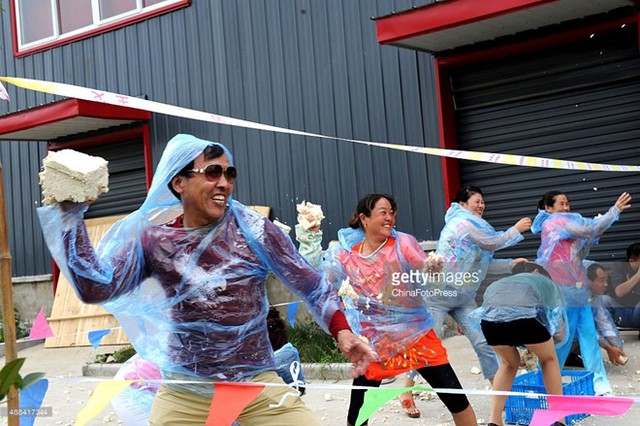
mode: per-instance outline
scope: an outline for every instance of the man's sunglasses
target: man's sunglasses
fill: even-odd
[[[222,175],[224,173],[226,179],[229,183],[233,183],[237,176],[237,171],[235,167],[231,166],[225,168],[218,164],[210,164],[204,168],[194,169],[189,170],[188,172],[203,173],[208,181],[217,181]]]

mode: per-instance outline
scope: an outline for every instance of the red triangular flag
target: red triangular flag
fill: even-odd
[[[262,392],[264,385],[245,383],[216,383],[213,398],[211,403],[210,410],[205,426],[229,426],[233,424],[244,408]]]
[[[36,317],[33,324],[29,334],[29,339],[32,340],[53,337],[54,335],[46,319],[44,312],[44,306],[39,312]]]

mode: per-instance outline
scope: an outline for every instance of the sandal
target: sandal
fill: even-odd
[[[408,397],[400,397],[401,405],[404,410],[406,415],[411,418],[420,418],[420,412],[416,406],[412,395]]]

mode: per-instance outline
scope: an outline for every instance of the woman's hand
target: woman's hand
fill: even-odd
[[[443,268],[443,258],[439,255],[432,251],[427,256],[424,262],[423,267],[423,271],[430,272],[440,272]]]
[[[626,355],[622,349],[617,348],[613,346],[606,346],[605,349],[607,353],[609,359],[612,364],[619,366],[625,365],[628,359]]]
[[[630,207],[631,196],[628,192],[623,192],[619,197],[614,205],[616,207],[622,212]]]
[[[521,234],[527,231],[531,228],[532,220],[528,217],[524,217],[519,220],[514,226]]]
[[[83,202],[77,202],[65,200],[58,203],[60,207],[60,209],[64,212],[68,212],[75,211],[81,208],[85,205],[89,205],[93,204],[96,200],[92,200]]]
[[[337,335],[337,342],[340,350],[352,363],[352,376],[355,378],[365,373],[370,363],[371,362],[376,360],[376,354],[367,344],[357,337],[349,330],[341,330]]]

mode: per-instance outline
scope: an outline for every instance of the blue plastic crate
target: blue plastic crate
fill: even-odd
[[[546,397],[528,397],[524,395],[520,396],[508,396],[505,407],[506,423],[524,425],[529,425],[535,409],[546,409],[548,405]],[[564,370],[561,372],[563,383],[563,395],[595,395],[593,384],[593,373],[581,370]],[[511,390],[516,392],[546,394],[541,372],[533,371],[516,377]],[[566,418],[568,424],[572,424],[589,416],[586,414],[576,414]]]

